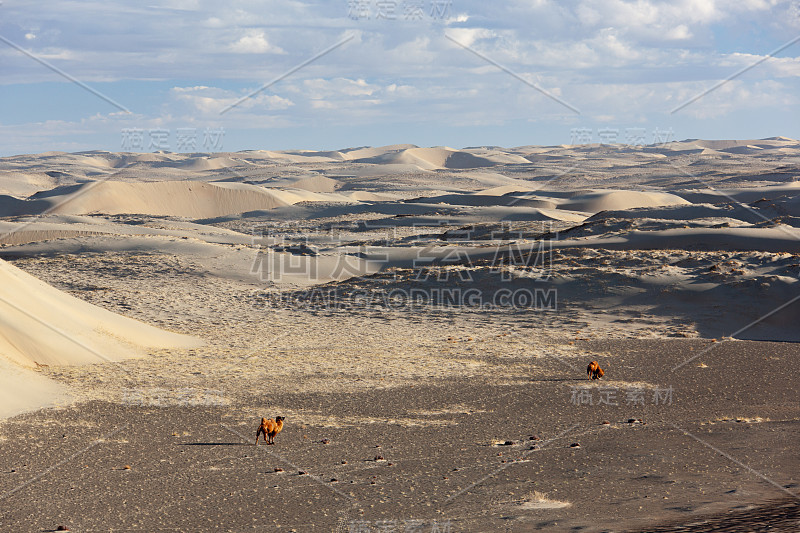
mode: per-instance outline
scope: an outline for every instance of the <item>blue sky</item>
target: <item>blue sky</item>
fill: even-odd
[[[41,1],[36,3],[6,0],[0,7],[0,155],[51,151],[110,150],[233,151],[249,149],[327,149],[400,143],[448,146],[562,144],[583,140],[599,141],[601,130],[610,140],[663,140],[664,132],[677,138],[757,138],[781,135],[800,139],[800,40],[675,113],[675,108],[800,36],[800,0],[642,0],[506,1],[495,4],[469,0],[240,1],[170,0],[149,7],[133,1]],[[223,114],[226,107],[293,69],[289,75]],[[58,73],[15,48],[13,44],[65,74]],[[64,75],[101,93],[101,97],[74,83]]]

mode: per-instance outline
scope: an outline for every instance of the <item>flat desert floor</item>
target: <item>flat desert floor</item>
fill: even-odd
[[[800,378],[800,142],[778,137],[744,141],[685,141],[649,147],[583,146],[447,149],[405,145],[324,152],[247,152],[220,154],[49,153],[0,159],[0,529],[15,531],[273,531],[798,531],[800,412],[796,384]],[[287,420],[274,445],[253,444],[259,421],[281,415]],[[606,370],[600,381],[586,379],[590,360]]]

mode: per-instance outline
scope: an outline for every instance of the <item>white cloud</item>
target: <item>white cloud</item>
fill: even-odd
[[[193,109],[204,115],[219,115],[222,111],[238,102],[244,95],[237,95],[229,91],[212,87],[200,86],[192,87],[173,87],[170,92],[177,101],[188,104]],[[284,110],[294,105],[291,100],[275,95],[267,94],[262,92],[243,101],[237,105],[238,111],[245,110],[253,111],[260,110]]]
[[[752,70],[754,74],[761,78],[770,76],[783,77],[800,77],[800,57],[780,57],[741,53],[734,53],[726,56],[720,60],[720,65],[740,69],[750,66],[754,66]]]
[[[470,48],[475,44],[477,40],[482,39],[490,38],[495,36],[494,32],[488,29],[482,28],[453,28],[448,30],[448,34],[459,43]]]
[[[356,38],[314,61],[227,113],[224,120],[235,117],[241,127],[280,123],[309,124],[317,121],[348,125],[352,116],[378,124],[405,121],[488,124],[566,116],[570,111],[443,37],[448,35],[567,100],[597,120],[639,120],[663,112],[723,79],[792,38],[800,27],[800,0],[573,0],[512,0],[494,4],[472,0],[454,2],[448,21],[394,21],[380,20],[354,21],[347,18],[347,2],[313,2],[305,0],[230,1],[223,10],[210,0],[175,0],[153,7],[129,0],[115,2],[85,1],[82,6],[92,17],[74,17],[75,3],[44,0],[35,7],[24,3],[4,5],[0,33],[91,86],[103,80],[119,85],[96,85],[132,109],[154,120],[215,120],[220,111],[254,89],[301,64],[349,34]],[[690,106],[686,111],[733,118],[755,100],[780,111],[793,89],[800,95],[800,42],[736,80],[741,83]],[[3,86],[64,79],[10,47],[0,48]],[[10,109],[14,122],[45,122],[48,113],[73,119],[85,108],[41,106],[32,97],[23,110]],[[781,87],[756,84],[779,80]],[[736,106],[717,100],[724,95]]]
[[[678,25],[670,29],[666,32],[665,37],[670,40],[684,40],[692,38],[692,34],[687,25],[683,24]]]
[[[279,54],[287,54],[284,50],[269,43],[263,30],[249,29],[238,40],[231,44],[229,48],[232,52],[250,54],[272,53]]]
[[[312,99],[318,100],[338,95],[350,97],[367,96],[373,95],[379,88],[377,85],[369,84],[363,79],[355,79],[341,78],[327,79],[317,78],[303,81],[306,96]]]

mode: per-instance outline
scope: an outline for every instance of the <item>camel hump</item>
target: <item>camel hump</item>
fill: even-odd
[[[267,420],[267,419],[262,417],[261,423],[264,424],[266,424]]]

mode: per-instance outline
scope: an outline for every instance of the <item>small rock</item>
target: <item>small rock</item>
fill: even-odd
[[[329,444],[330,442],[330,440],[326,438],[327,439],[322,439],[320,442],[323,444]]]
[[[336,482],[337,482],[339,481],[335,478],[331,478],[330,481],[331,483]]]
[[[341,463],[341,464],[345,465],[343,464],[347,464],[347,461],[346,460],[342,460]]]
[[[578,448],[582,446],[580,444],[576,442],[577,443],[573,443],[569,446],[572,448]]]
[[[298,470],[298,475],[307,475],[307,472],[305,471],[300,470],[299,472]]]

